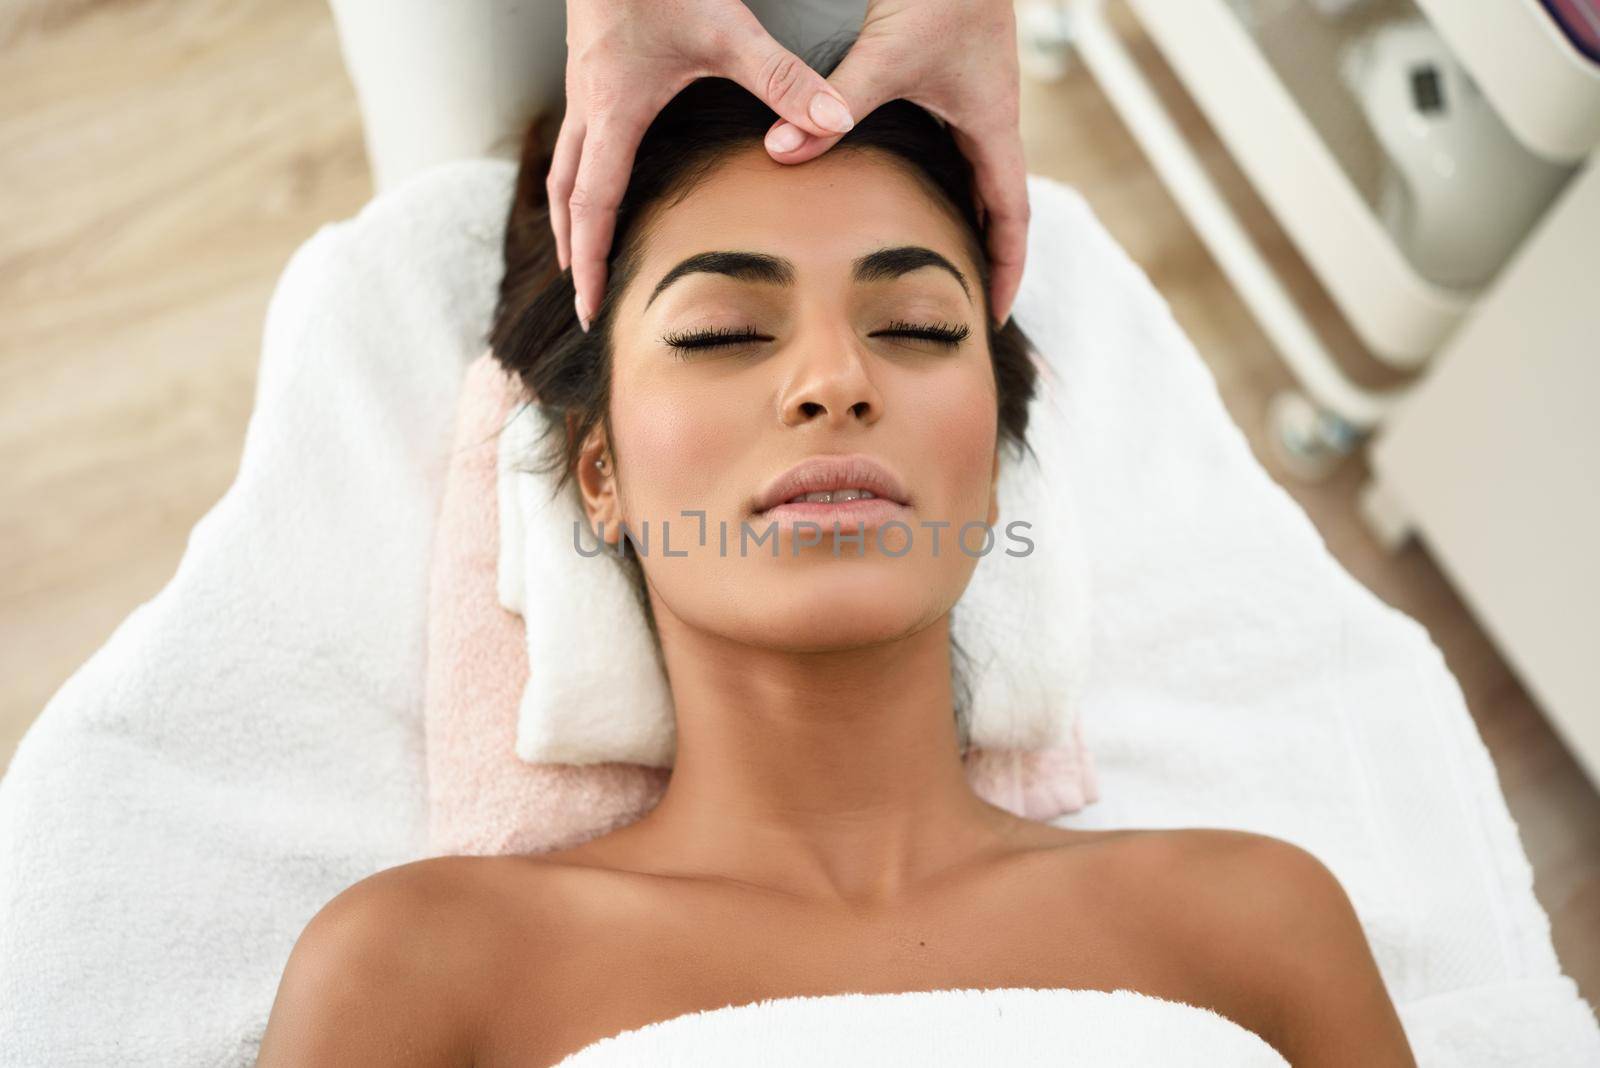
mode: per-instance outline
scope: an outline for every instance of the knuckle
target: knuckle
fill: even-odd
[[[777,51],[763,63],[759,81],[769,100],[785,99],[792,95],[801,84],[805,65],[795,56],[785,51]]]
[[[609,158],[619,139],[619,124],[615,119],[609,118],[597,122],[590,126],[587,132],[582,152],[584,166],[592,165],[592,161]]]
[[[582,182],[574,186],[568,199],[569,216],[575,226],[602,217],[615,210],[616,205],[607,198],[596,194],[592,187]]]
[[[592,81],[583,91],[583,113],[590,118],[591,123],[601,121],[617,107],[622,97],[622,92],[619,86],[609,79]]]
[[[587,187],[581,184],[574,186],[568,199],[568,213],[573,225],[576,226],[593,218],[599,209]]]

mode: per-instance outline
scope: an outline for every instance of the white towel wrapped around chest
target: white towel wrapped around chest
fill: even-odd
[[[767,1068],[914,1065],[922,1067],[983,1065],[1115,1068],[1176,1068],[1226,1065],[1230,1068],[1286,1068],[1288,1062],[1258,1034],[1210,1010],[1125,989],[1110,992],[1089,989],[993,988],[779,998],[686,1014],[602,1039],[562,1059],[557,1068],[609,1068],[649,1064],[655,1068],[714,1068],[760,1064]]]

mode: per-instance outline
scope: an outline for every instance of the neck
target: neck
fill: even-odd
[[[676,708],[677,742],[673,773],[660,803],[637,824],[655,854],[673,856],[673,866],[815,899],[870,904],[892,903],[915,890],[919,884],[991,847],[1007,816],[974,794],[966,777],[952,705],[949,616],[901,640],[845,650],[801,653],[752,646],[693,628],[665,612],[657,600],[658,626]]]

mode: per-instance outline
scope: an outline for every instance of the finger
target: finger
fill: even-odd
[[[546,182],[550,221],[557,247],[558,266],[564,271],[571,259],[569,200],[576,178],[583,138],[584,126],[573,110],[569,109],[564,118],[558,136]]]
[[[626,189],[634,158],[649,119],[640,112],[616,110],[590,124],[585,136],[575,182],[569,201],[572,267],[579,316],[585,331],[599,307],[605,291],[607,260],[614,232],[617,210]]]
[[[844,135],[836,134],[825,137],[818,137],[807,133],[786,120],[780,118],[775,120],[767,133],[764,143],[771,157],[778,162],[792,164],[805,162],[825,152],[840,140]],[[799,140],[796,148],[788,149],[782,146],[793,143],[795,134]],[[784,139],[780,139],[780,131],[793,131],[793,135],[784,135]]]
[[[973,164],[975,187],[985,225],[986,245],[991,267],[991,315],[996,323],[1003,324],[1010,313],[1012,303],[1019,289],[1027,252],[1027,233],[1031,211],[1028,199],[1025,165],[1019,130],[1010,130],[1005,133],[975,138],[957,132],[958,145]]]
[[[752,14],[718,74],[735,81],[763,101],[783,119],[813,136],[827,137],[846,132],[854,125],[855,118],[845,101],[823,77],[801,59],[773,39]]]
[[[1003,327],[1011,314],[1012,306],[1021,285],[1027,251],[1027,223],[1008,222],[1000,227],[991,226],[989,241],[991,260],[991,305],[995,322]]]
[[[898,95],[884,77],[884,71],[895,69],[881,49],[875,48],[871,43],[858,40],[827,80],[827,84],[846,102],[852,115],[859,118],[868,115],[885,101]],[[838,142],[842,134],[814,134],[781,117],[766,134],[765,146],[774,160],[789,164],[802,163],[821,155]]]
[[[844,101],[858,119],[867,116],[888,100],[903,96],[915,102],[916,96],[907,82],[915,82],[915,68],[872,41],[863,41],[858,39],[828,77],[827,83]]]
[[[1001,208],[987,210],[987,243],[991,264],[991,311],[996,323],[1004,325],[1011,312],[1012,305],[1021,285],[1027,252],[1029,212],[1025,182],[1019,184],[1020,205],[1008,204]]]

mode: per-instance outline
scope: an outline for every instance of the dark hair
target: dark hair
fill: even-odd
[[[541,439],[555,437],[531,470],[557,475],[555,492],[560,492],[574,473],[583,443],[597,424],[605,428],[614,472],[622,469],[610,421],[612,366],[611,319],[621,295],[635,274],[642,254],[642,219],[650,209],[679,202],[731,153],[761,144],[776,115],[764,102],[730,79],[702,77],[686,87],[664,107],[642,137],[618,211],[608,261],[606,292],[586,334],[577,323],[571,270],[560,270],[548,210],[547,178],[560,119],[549,112],[535,117],[526,131],[504,242],[505,267],[488,342],[501,366],[521,380],[528,404],[537,406],[544,421]],[[997,328],[989,311],[990,268],[977,213],[972,169],[945,125],[928,111],[904,99],[883,104],[855,124],[829,151],[876,151],[920,181],[934,199],[960,218],[971,258],[978,266],[983,316],[996,382],[1000,444],[1032,453],[1025,434],[1037,376],[1030,343],[1014,320]],[[625,536],[616,558],[624,568],[654,636],[659,638],[641,564]],[[853,33],[824,40],[803,59],[826,78],[853,44]],[[956,717],[965,747],[968,695],[962,671],[955,669]],[[956,659],[965,653],[953,641]]]

